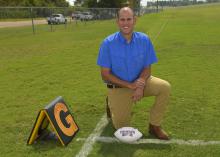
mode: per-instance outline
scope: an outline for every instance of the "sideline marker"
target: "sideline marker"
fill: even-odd
[[[53,101],[49,104],[43,109],[40,110],[36,119],[35,123],[33,127],[30,135],[28,139],[27,144],[33,144],[35,140],[39,139],[44,136],[47,136],[49,133],[47,127],[48,129],[49,124],[51,125],[53,130],[63,146],[67,146],[65,145],[69,144],[75,135],[79,130],[78,126],[75,122],[73,117],[70,112],[66,104],[61,96],[59,96]]]

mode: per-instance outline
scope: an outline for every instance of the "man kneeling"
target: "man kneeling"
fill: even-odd
[[[151,75],[151,65],[157,62],[157,58],[152,44],[149,38],[146,34],[139,32],[134,32],[133,30],[136,22],[136,18],[132,9],[128,7],[119,9],[116,21],[120,31],[113,34],[104,39],[101,45],[99,52],[97,63],[101,68],[101,76],[107,85],[108,91],[108,106],[110,110],[111,117],[113,124],[116,129],[127,126],[130,126],[131,112],[133,105],[144,97],[153,96],[157,97],[150,111],[150,116],[149,133],[160,139],[168,140],[169,138],[166,132],[161,128],[161,124],[169,98],[170,92],[170,84],[166,81]]]

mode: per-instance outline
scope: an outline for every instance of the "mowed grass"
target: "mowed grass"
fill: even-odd
[[[220,41],[219,18],[220,5],[215,6],[199,6],[166,10],[159,14],[155,14],[147,15],[140,19],[137,28],[149,34],[154,40],[155,47],[159,59],[159,63],[153,66],[153,75],[166,79],[172,84],[172,94],[167,113],[164,120],[163,127],[171,134],[172,138],[177,139],[190,140],[190,139],[210,141],[211,140],[220,140],[220,122],[219,118],[220,114],[219,98],[220,84],[220,74],[219,70],[220,66]],[[112,156],[151,157],[176,156],[180,157],[191,156],[220,156],[219,145],[205,146],[164,145],[146,144],[141,145],[109,144],[98,143],[95,147],[96,148],[90,156]],[[153,138],[147,134],[149,128],[147,128],[149,112],[153,99],[145,98],[142,102],[136,105],[133,117],[133,126],[138,127],[144,134],[144,138]],[[103,132],[103,136],[110,136],[114,132],[110,127]],[[155,37],[158,31],[160,35]]]
[[[98,22],[91,22],[86,24],[70,25],[65,29],[63,25],[55,26],[54,32],[50,32],[50,27],[46,25],[36,26],[36,35],[32,35],[31,27],[0,29],[0,95],[1,101],[0,124],[0,154],[7,157],[16,156],[26,156],[73,157],[80,151],[83,141],[79,142],[75,139],[88,137],[105,111],[104,99],[106,94],[106,89],[101,80],[99,70],[96,64],[96,60],[100,44],[103,38],[117,30],[113,20]],[[153,39],[159,62],[152,67],[152,75],[168,80],[172,86],[172,94],[168,110],[162,126],[169,132],[174,139],[194,140],[213,140],[220,141],[220,108],[219,103],[220,79],[220,28],[220,5],[200,6],[166,10],[157,14],[148,14],[138,19],[136,30],[147,33]],[[38,112],[43,107],[59,95],[64,97],[80,128],[78,134],[67,147],[63,147],[57,142],[39,142],[31,146],[27,146],[26,142]],[[183,157],[187,156],[216,157],[220,156],[220,145],[203,146],[165,145],[146,144],[137,145],[96,143],[89,156],[96,157],[154,157],[173,156]],[[132,125],[139,128],[144,134],[144,138],[153,138],[148,133],[148,117],[153,98],[146,98],[134,107]],[[102,136],[112,136],[114,131],[110,123],[103,132]]]

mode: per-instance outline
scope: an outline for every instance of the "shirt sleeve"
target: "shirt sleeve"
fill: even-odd
[[[100,67],[111,68],[111,60],[110,56],[109,52],[110,53],[108,45],[108,42],[105,40],[104,40],[100,47],[99,52],[98,58],[97,61],[97,65],[102,66]]]
[[[158,60],[156,56],[156,54],[152,43],[149,38],[147,38],[146,49],[146,59],[147,57],[144,67],[147,67],[154,63],[156,63]]]

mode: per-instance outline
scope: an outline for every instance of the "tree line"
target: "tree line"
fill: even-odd
[[[153,1],[149,1],[148,3],[148,6],[174,6],[172,7],[180,6],[193,5],[197,4],[210,3],[219,2],[220,0],[208,0],[204,1],[194,0],[165,0],[167,1],[163,0],[157,0]]]
[[[29,6],[36,7],[68,7],[69,5],[69,3],[65,0],[0,0],[0,6],[4,7],[5,6],[20,6],[31,7]],[[135,7],[137,2],[140,0],[75,0],[75,4],[77,5],[77,4],[83,7],[94,8],[119,8],[125,5],[129,2],[130,3]]]
[[[84,7],[93,8],[120,8],[124,6],[131,6],[133,8],[138,8],[140,3],[140,0],[76,0],[75,3],[75,5],[79,5],[78,4]]]
[[[20,6],[24,7],[22,6],[28,7],[32,6],[33,7],[45,7],[43,6],[48,7],[68,7],[69,5],[69,3],[64,0],[0,0],[0,5],[1,7],[8,6]]]
[[[130,6],[133,8],[139,8],[140,2],[140,0],[75,0],[75,4],[76,6],[78,5],[83,7],[94,8],[120,8],[123,6],[129,5]],[[65,0],[0,0],[0,5],[1,7],[8,6],[13,6],[38,7],[68,7],[69,5],[69,3]],[[172,5],[176,6],[177,5],[186,5],[198,3],[202,3],[201,1],[195,0],[172,0],[168,1],[160,0],[155,0],[153,1],[149,1],[148,4],[151,5],[161,5],[163,6],[170,5],[168,6]],[[219,2],[220,0],[205,0],[209,3],[214,2]]]

